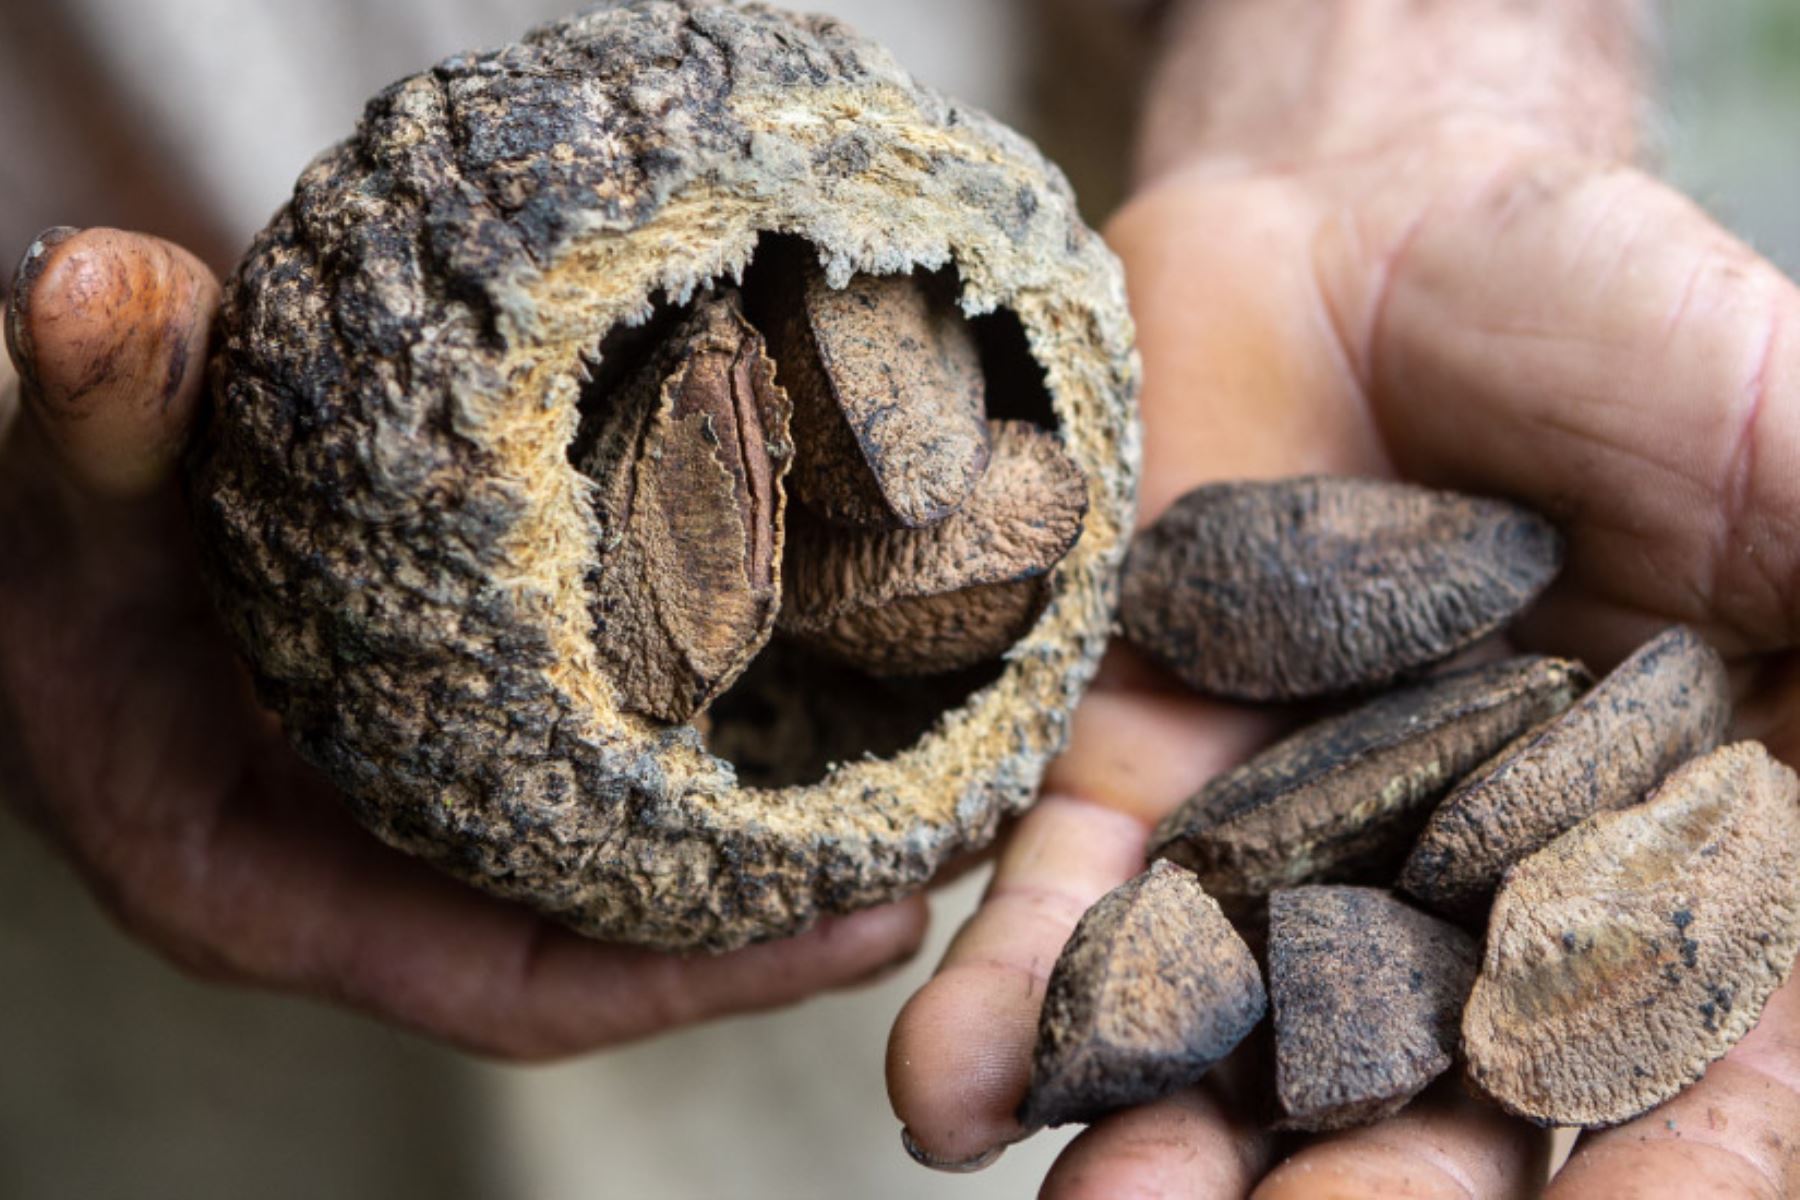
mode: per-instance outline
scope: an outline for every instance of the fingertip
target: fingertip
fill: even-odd
[[[1240,1200],[1267,1163],[1268,1137],[1233,1115],[1209,1088],[1191,1089],[1161,1101],[1115,1114],[1086,1130],[1066,1148],[1047,1177],[1042,1192],[1043,1200],[1113,1200],[1117,1198],[1181,1196],[1190,1200]]]
[[[1672,1140],[1626,1147],[1615,1142],[1577,1151],[1545,1194],[1547,1200],[1776,1200],[1789,1194],[1750,1161],[1716,1145]]]
[[[1321,1197],[1398,1198],[1402,1200],[1484,1200],[1538,1195],[1547,1176],[1550,1142],[1547,1132],[1519,1122],[1466,1095],[1454,1081],[1445,1078],[1400,1113],[1379,1123],[1324,1136],[1283,1161],[1252,1195],[1254,1200],[1317,1200]]]
[[[221,294],[217,279],[192,253],[159,238],[107,228],[77,230],[59,226],[39,236],[27,250],[16,273],[6,332],[7,345],[24,385],[24,400],[71,474],[80,484],[103,494],[127,496],[147,493],[170,476],[201,396],[208,339]]]
[[[1482,1193],[1474,1192],[1430,1162],[1382,1146],[1326,1144],[1303,1151],[1281,1164],[1251,1195],[1251,1200],[1320,1200],[1324,1197],[1365,1200],[1467,1200]]]
[[[1029,1060],[1042,988],[1024,1003],[1012,1003],[983,976],[988,969],[971,967],[942,972],[913,995],[896,1019],[887,1046],[886,1075],[891,1107],[904,1126],[908,1151],[917,1161],[942,1169],[962,1169],[1020,1138],[1025,1132],[1013,1116],[1029,1083]],[[1026,981],[1012,981],[1021,990]]]

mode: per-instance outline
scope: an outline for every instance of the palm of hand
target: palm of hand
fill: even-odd
[[[1318,472],[1391,476],[1518,499],[1554,517],[1570,539],[1566,573],[1516,633],[1523,648],[1578,656],[1603,669],[1666,622],[1691,622],[1728,656],[1741,682],[1739,727],[1791,761],[1800,748],[1799,692],[1785,680],[1800,604],[1800,475],[1800,292],[1685,201],[1638,172],[1586,159],[1496,126],[1446,127],[1307,171],[1246,176],[1200,166],[1164,178],[1119,215],[1108,234],[1126,263],[1145,366],[1143,519],[1205,480]],[[1044,981],[1068,931],[1089,902],[1139,869],[1149,825],[1268,736],[1267,716],[1190,697],[1119,656],[1103,674],[1047,784],[1048,799],[1020,823],[981,908],[896,1024],[890,1047],[890,1092],[919,1152],[948,1163],[976,1159],[1013,1138]],[[1282,1197],[1535,1194],[1543,1177],[1542,1138],[1443,1087],[1390,1123],[1315,1143],[1265,1178],[1275,1148],[1211,1085],[1104,1121],[1070,1146],[1046,1185],[1047,1196],[1161,1195]],[[1778,1195],[1790,1169],[1784,1136],[1800,1125],[1800,1098],[1784,1083],[1799,1071],[1800,998],[1790,986],[1771,1002],[1763,1025],[1697,1087],[1642,1121],[1592,1139],[1558,1180],[1555,1193],[1693,1195],[1707,1186]],[[1715,1110],[1747,1114],[1735,1129],[1704,1117]]]

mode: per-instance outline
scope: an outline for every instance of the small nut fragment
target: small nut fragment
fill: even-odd
[[[1309,886],[1275,891],[1270,898],[1269,989],[1275,1032],[1277,1094],[1288,1128],[1318,1132],[1371,1123],[1396,1112],[1451,1066],[1462,1010],[1475,976],[1479,952],[1472,938],[1454,926],[1409,907],[1384,890],[1358,887]]]
[[[1677,764],[1717,746],[1729,717],[1730,701],[1724,663],[1702,638],[1684,627],[1672,627],[1638,649],[1575,705],[1514,742],[1456,786],[1432,815],[1400,875],[1399,887],[1442,913],[1462,920],[1478,920],[1507,866],[1536,851],[1592,813],[1633,803]]]
[[[786,597],[779,619],[780,630],[844,662],[880,675],[912,675],[947,671],[999,655],[1029,628],[1043,606],[1045,575],[1079,539],[1088,502],[1084,478],[1053,434],[1024,422],[994,422],[992,462],[961,510],[935,525],[915,530],[850,529],[797,518],[784,565]]]
[[[779,600],[784,501],[781,481],[793,453],[788,431],[790,411],[760,337],[744,318],[736,293],[723,289],[698,301],[693,312],[619,392],[581,469],[601,487],[595,506],[607,530],[595,594],[596,645],[626,709],[668,721],[685,721],[702,710],[736,678],[772,634]]]
[[[1510,1112],[1543,1125],[1607,1126],[1629,1119],[1679,1092],[1754,1025],[1767,998],[1787,976],[1800,940],[1800,780],[1756,742],[1721,748],[1678,769],[1642,805],[1594,815],[1512,869],[1494,904],[1481,971],[1464,1014],[1463,1037],[1470,1081]]]
[[[1312,724],[1210,783],[1156,828],[1150,851],[1194,869],[1209,892],[1234,912],[1275,888],[1307,882],[1389,882],[1434,800],[1458,777],[1528,727],[1567,707],[1587,682],[1586,671],[1571,661],[1530,656],[1453,672],[1377,698],[1343,714]]]
[[[1108,893],[1082,917],[1055,965],[1046,990],[1030,1088],[1018,1117],[1027,1128],[1093,1121],[1113,1109],[1150,1101],[1196,1081],[1243,1040],[1263,1017],[1268,1003],[1261,976],[1251,952],[1192,874],[1166,861],[1158,861],[1142,874]]]
[[[1217,695],[1252,700],[1296,699],[1381,685],[1446,658],[1506,622],[1524,608],[1555,575],[1561,560],[1561,538],[1545,520],[1513,504],[1372,479],[1307,477],[1278,481],[1215,484],[1188,492],[1132,544],[1122,581],[1121,616],[1126,637],[1197,689]]]
[[[757,315],[779,364],[779,381],[795,401],[794,430],[799,450],[793,480],[795,497],[828,520],[857,525],[920,527],[945,519],[963,504],[988,466],[989,448],[979,354],[968,324],[947,298],[932,297],[925,281],[906,275],[854,275],[843,289],[831,288],[817,263],[793,254],[780,272],[783,312]]]

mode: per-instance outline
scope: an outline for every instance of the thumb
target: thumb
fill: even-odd
[[[169,476],[186,438],[201,391],[208,337],[219,300],[219,284],[209,270],[188,251],[160,239],[113,229],[52,229],[39,236],[26,251],[14,280],[12,305],[6,319],[6,341],[22,383],[23,404],[77,483],[102,494],[133,497],[152,490]]]

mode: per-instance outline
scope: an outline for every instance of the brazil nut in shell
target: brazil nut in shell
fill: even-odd
[[[1451,656],[1512,619],[1550,582],[1562,564],[1562,538],[1544,518],[1505,500],[1467,496],[1386,480],[1319,476],[1206,485],[1183,495],[1133,543],[1125,570],[1120,614],[1126,638],[1191,686],[1217,696],[1256,701],[1301,699],[1382,686]]]
[[[727,949],[913,891],[1027,805],[1104,647],[1137,484],[1136,359],[1117,261],[1081,222],[1064,179],[1016,133],[917,84],[881,50],[834,21],[746,5],[659,0],[605,7],[544,26],[508,48],[450,58],[377,94],[351,137],[314,161],[228,281],[211,375],[212,412],[189,475],[210,586],[270,708],[376,835],[492,893],[527,903],[590,935],[667,948]],[[1077,488],[1078,533],[1046,543],[1059,556],[992,575],[1031,586],[971,628],[987,658],[899,690],[901,735],[875,748],[815,727],[795,740],[829,748],[815,773],[743,770],[711,748],[759,741],[753,680],[785,678],[780,557],[807,485],[857,519],[927,525],[974,492],[990,457],[971,361],[1013,401],[987,419],[1034,424]],[[841,484],[842,454],[808,464],[807,424],[783,398],[786,334],[757,324],[770,246],[817,267],[812,289],[915,276],[920,290],[878,300],[906,313],[959,391],[953,444],[905,414],[904,388],[881,402],[890,430],[858,448],[900,465],[877,489]],[[794,721],[826,722],[860,693],[822,672]],[[723,632],[703,620],[713,586],[730,592]],[[615,635],[654,641],[652,659],[617,653]]]

